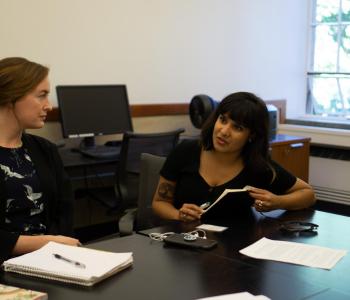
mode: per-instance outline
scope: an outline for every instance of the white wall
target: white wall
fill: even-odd
[[[304,107],[306,83],[307,21],[309,1],[303,0],[101,0],[0,0],[0,57],[23,56],[50,66],[52,87],[58,84],[126,83],[128,88],[130,103],[189,102],[194,94],[205,93],[219,100],[230,92],[244,90],[255,92],[265,99],[287,99],[287,113],[291,117]],[[53,103],[57,105],[55,92],[53,90]]]

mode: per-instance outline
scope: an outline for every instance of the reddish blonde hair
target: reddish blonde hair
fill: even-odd
[[[0,60],[0,106],[4,105],[8,103],[14,103],[21,98],[30,92],[43,80],[46,78],[49,72],[49,68],[40,64],[30,61],[24,58],[18,57],[11,57]]]

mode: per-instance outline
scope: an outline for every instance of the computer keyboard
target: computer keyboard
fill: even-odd
[[[119,146],[109,146],[99,145],[91,148],[87,148],[79,149],[78,151],[82,154],[89,157],[100,159],[104,159],[111,158],[109,159],[115,158],[119,158],[120,155],[120,151],[121,147]]]

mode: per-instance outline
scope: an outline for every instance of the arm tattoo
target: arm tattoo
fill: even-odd
[[[175,189],[173,185],[165,182],[164,182],[160,184],[158,190],[158,196],[160,197],[162,201],[172,201],[174,196],[174,191]]]

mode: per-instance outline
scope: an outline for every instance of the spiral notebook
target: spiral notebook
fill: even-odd
[[[3,263],[4,271],[18,273],[48,279],[56,280],[80,285],[91,286],[104,279],[111,276],[132,265],[133,261],[132,253],[116,253],[91,249],[82,247],[77,247],[61,244],[54,242],[50,242],[38,250],[8,260]]]

